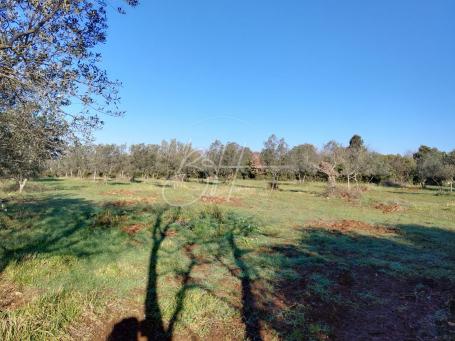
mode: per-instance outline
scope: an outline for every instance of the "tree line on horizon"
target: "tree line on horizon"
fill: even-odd
[[[19,0],[2,2],[0,6],[0,145],[0,179],[14,179],[21,192],[28,179],[45,175],[57,176],[102,177],[106,179],[113,177],[158,177],[183,179],[193,177],[203,178],[216,177],[229,180],[236,176],[247,178],[270,178],[273,186],[279,179],[326,179],[331,189],[339,181],[353,182],[396,183],[413,183],[441,185],[454,183],[455,151],[445,152],[422,145],[414,155],[383,155],[367,149],[360,136],[354,136],[346,146],[331,140],[321,150],[309,143],[290,148],[284,140],[272,135],[264,144],[264,148],[258,153],[233,142],[223,144],[219,141],[213,142],[207,150],[196,150],[190,145],[173,140],[159,144],[136,144],[128,148],[124,145],[88,144],[77,142],[86,140],[94,128],[102,126],[102,117],[106,115],[121,116],[123,112],[119,107],[119,81],[110,79],[102,63],[102,57],[97,47],[105,42],[108,23],[108,3],[103,0],[38,1]],[[137,7],[139,0],[121,0],[116,11],[124,15],[126,8]]]
[[[411,183],[419,184],[423,187],[429,184],[441,186],[446,185],[452,186],[455,175],[455,150],[447,152],[421,145],[416,153],[407,155],[393,154],[382,154],[368,149],[359,135],[353,135],[346,147],[335,141],[329,141],[320,149],[309,143],[301,144],[290,148],[284,139],[271,135],[264,143],[262,150],[255,152],[234,142],[223,143],[217,139],[205,150],[194,149],[192,145],[180,142],[175,139],[157,144],[134,144],[130,146],[113,144],[73,144],[66,149],[62,156],[46,162],[41,170],[41,175],[62,177],[97,178],[161,178],[182,180],[192,178],[214,178],[228,181],[237,177],[245,179],[260,179],[267,178],[274,182],[281,180],[297,180],[301,182],[308,180],[326,180],[331,188],[339,181],[347,182],[349,188],[352,183],[366,182],[379,184],[400,185]]]

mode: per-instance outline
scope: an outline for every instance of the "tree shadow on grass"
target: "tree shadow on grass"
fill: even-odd
[[[226,268],[232,276],[240,281],[242,290],[241,297],[242,306],[240,310],[245,329],[245,337],[250,340],[262,340],[260,333],[259,318],[256,311],[255,298],[253,294],[249,267],[243,259],[244,252],[238,246],[236,240],[236,234],[243,234],[245,231],[237,230],[235,225],[222,233],[208,238],[200,238],[196,235],[191,237],[187,235],[183,242],[179,243],[178,249],[170,252],[162,249],[164,241],[171,234],[169,228],[173,227],[179,215],[179,211],[174,212],[170,221],[163,222],[163,215],[168,209],[161,209],[152,228],[152,245],[150,256],[145,303],[145,319],[141,321],[134,317],[124,319],[115,325],[107,340],[136,340],[140,339],[155,340],[173,340],[176,325],[184,308],[184,301],[189,290],[199,289],[233,307],[232,303],[218,295],[193,276],[193,271],[197,265],[220,265]],[[178,257],[177,250],[181,250],[188,261],[185,270],[178,272],[180,288],[175,295],[175,305],[174,310],[166,322],[163,316],[158,295],[158,282],[159,276],[158,272],[159,254],[163,252],[172,257]],[[218,251],[203,256],[194,254],[194,249],[206,245],[214,246]],[[223,260],[222,256],[233,257],[235,268],[226,264]],[[191,328],[186,328],[188,332],[192,333]]]
[[[374,338],[392,340],[417,339],[450,339],[449,321],[455,321],[455,311],[450,313],[449,303],[455,292],[455,232],[449,230],[416,225],[397,225],[396,233],[376,234],[355,229],[341,231],[334,228],[329,229],[314,227],[301,228],[301,239],[296,244],[274,245],[263,256],[274,257],[274,263],[278,264],[272,290],[264,294],[260,304],[262,316],[273,316],[267,321],[283,339],[308,339],[324,337],[339,340],[368,339]]]
[[[136,340],[140,337],[149,340],[172,340],[174,332],[175,325],[183,308],[183,303],[187,292],[191,287],[190,279],[192,271],[197,262],[194,256],[191,252],[191,242],[183,245],[186,254],[190,259],[190,263],[181,275],[181,286],[176,296],[177,304],[166,327],[159,304],[158,291],[158,283],[159,275],[157,270],[159,258],[159,253],[171,227],[176,221],[178,217],[180,209],[175,212],[169,221],[164,222],[163,215],[169,211],[169,207],[161,207],[156,210],[157,217],[152,227],[152,246],[149,259],[148,278],[145,301],[144,303],[145,317],[143,321],[139,321],[136,317],[127,318],[114,325],[111,334],[106,338],[109,340]]]
[[[83,199],[52,195],[39,199],[32,199],[9,203],[6,212],[0,212],[3,216],[0,228],[0,274],[12,262],[20,262],[30,256],[49,255],[68,255],[76,257],[87,257],[100,251],[83,241],[92,234],[89,230],[90,220],[95,208],[92,202]]]
[[[315,227],[309,226],[297,231],[300,236],[292,243],[277,243],[258,249],[247,250],[240,247],[238,238],[243,232],[232,229],[215,238],[202,240],[187,238],[179,247],[188,261],[184,270],[180,272],[180,286],[175,296],[174,310],[167,319],[163,317],[157,290],[159,276],[157,266],[164,242],[177,218],[164,222],[162,219],[164,208],[152,228],[152,244],[145,304],[145,320],[140,322],[135,318],[128,318],[115,325],[109,340],[137,340],[139,335],[150,340],[172,340],[175,336],[175,328],[184,310],[184,303],[188,291],[197,288],[210,295],[238,311],[243,324],[245,338],[249,340],[265,340],[270,330],[281,339],[329,339],[352,340],[358,337],[368,339],[374,337],[393,339],[436,337],[445,335],[449,320],[455,318],[450,315],[448,304],[455,289],[455,233],[446,229],[414,225],[399,225],[390,229],[375,230],[374,226],[366,231],[355,226],[344,229]],[[240,284],[239,301],[225,296],[222,292],[195,279],[192,272],[203,262],[215,266],[220,266],[227,270],[226,280],[233,279]],[[202,257],[192,250],[205,244],[216,247]],[[266,279],[260,277],[261,268],[265,268],[272,275]]]

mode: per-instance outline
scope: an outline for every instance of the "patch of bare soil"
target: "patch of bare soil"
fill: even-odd
[[[134,225],[130,225],[123,227],[122,226],[122,231],[125,232],[130,235],[133,235],[141,231],[145,226],[142,224],[132,224]]]
[[[108,205],[116,207],[122,207],[133,206],[137,204],[137,201],[133,200],[121,200],[117,201],[109,202]]]
[[[258,308],[274,317],[272,324],[274,329],[284,336],[292,334],[297,329],[303,330],[310,323],[324,323],[330,326],[331,330],[328,334],[322,331],[314,337],[319,340],[338,340],[342,341],[365,340],[381,341],[386,340],[395,341],[420,340],[424,341],[437,340],[455,340],[455,283],[445,280],[436,280],[429,278],[403,278],[395,277],[370,267],[359,267],[354,270],[341,270],[314,268],[307,265],[292,268],[301,275],[293,280],[283,279],[275,285],[273,291],[255,286]],[[321,271],[331,279],[330,297],[338,296],[337,300],[328,301],[308,290],[309,278]],[[291,258],[295,257],[295,248],[282,246],[272,248],[276,251]],[[305,318],[301,325],[296,325],[296,318],[287,319],[286,311],[291,312],[291,316],[301,313]]]
[[[307,227],[314,228],[328,229],[330,232],[339,233],[345,233],[362,231],[379,234],[395,234],[400,231],[396,228],[391,226],[379,225],[374,225],[364,222],[353,220],[324,221],[320,220],[320,221],[311,222]]]
[[[110,191],[101,193],[102,195],[111,196],[133,196],[137,194],[135,191],[133,191],[121,189],[120,190]]]
[[[384,214],[398,212],[404,211],[404,208],[400,205],[397,203],[393,204],[389,204],[379,203],[375,205],[374,204],[374,208],[382,211]]]
[[[204,203],[217,204],[223,204],[225,203],[235,205],[241,205],[241,201],[239,198],[235,198],[231,197],[229,198],[217,196],[201,196],[200,200]]]
[[[328,190],[323,195],[327,197],[327,198],[332,197],[343,199],[345,201],[351,203],[357,203],[361,198],[363,190],[359,189],[353,189],[349,190],[342,188],[333,188]]]
[[[360,186],[358,186],[358,190],[362,192],[362,193],[367,192],[369,191],[369,187],[364,185]]]
[[[8,310],[14,310],[19,307],[25,303],[25,297],[24,293],[17,288],[17,287],[10,283],[4,282],[0,282],[0,312]]]
[[[335,339],[348,341],[355,340],[455,340],[455,330],[450,324],[455,315],[451,316],[449,306],[455,287],[453,283],[423,278],[409,279],[400,279],[369,268],[359,269],[354,273],[349,275],[349,281],[344,281],[340,278],[338,286],[338,290],[351,304],[339,308],[340,319],[335,332]],[[362,292],[366,295],[358,295]]]
[[[143,319],[143,307],[139,304],[132,302],[124,302],[124,304],[120,310],[117,308],[108,308],[106,315],[106,321],[100,324],[89,318],[81,324],[86,326],[90,331],[91,339],[97,341],[115,340],[117,341],[124,340],[133,341],[131,340],[145,341],[149,340],[146,337],[141,335],[139,326],[140,326],[139,320]],[[77,336],[77,333],[72,333],[72,336]],[[86,337],[87,332],[86,330],[85,335],[80,335]]]
[[[361,196],[361,192],[357,191],[340,191],[338,194],[339,197],[348,202],[355,202],[359,200]]]

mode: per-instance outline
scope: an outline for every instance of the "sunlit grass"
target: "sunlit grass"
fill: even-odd
[[[278,191],[270,191],[265,181],[238,180],[233,184],[207,185],[194,181],[170,186],[163,180],[150,180],[139,183],[97,182],[86,180],[65,179],[35,182],[23,195],[0,192],[0,197],[8,200],[0,222],[0,283],[19,293],[15,304],[0,305],[0,338],[7,340],[90,339],[96,334],[92,326],[99,328],[131,315],[143,320],[145,293],[148,289],[150,253],[156,238],[163,238],[158,250],[156,267],[158,307],[165,326],[176,316],[175,334],[190,332],[203,338],[217,330],[224,330],[228,338],[236,339],[248,336],[242,321],[242,293],[246,277],[256,291],[273,301],[282,286],[302,280],[302,273],[311,269],[304,292],[328,304],[344,304],[343,299],[332,295],[333,274],[359,267],[371,267],[394,276],[409,277],[423,276],[455,280],[454,236],[455,232],[455,195],[441,195],[432,190],[386,188],[368,185],[360,200],[353,202],[323,197],[324,183],[281,183]],[[330,333],[331,326],[324,322],[310,321],[310,306],[302,303],[290,308],[284,302],[275,315],[261,316],[261,325],[270,337],[300,339]],[[312,222],[342,220],[352,220],[397,227],[401,233],[384,235],[367,232],[337,234],[312,228]],[[376,203],[398,203],[404,210],[389,214],[375,208]],[[202,196],[224,199],[217,204],[197,200]],[[140,226],[133,232],[128,232],[131,225]],[[188,280],[181,295],[184,277]],[[154,226],[161,232],[154,236]],[[178,203],[182,208],[169,206]]]

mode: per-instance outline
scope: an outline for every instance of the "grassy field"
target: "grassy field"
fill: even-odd
[[[137,183],[58,179],[45,179],[30,183],[23,195],[0,190],[0,198],[7,202],[0,216],[0,340],[96,340],[163,339],[186,340],[386,340],[454,340],[455,333],[455,195],[433,189],[364,187],[360,198],[325,198],[323,183],[281,183],[278,191],[267,190],[266,182],[239,180],[233,185],[209,185],[193,182],[174,185],[156,179]]]

